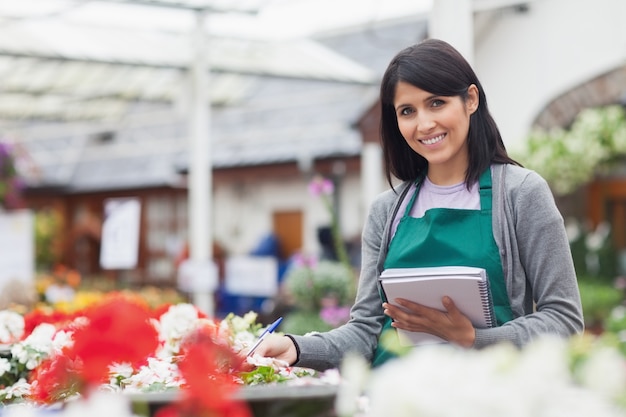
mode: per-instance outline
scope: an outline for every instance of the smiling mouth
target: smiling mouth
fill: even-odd
[[[426,145],[432,145],[441,141],[442,141],[445,136],[445,134],[441,134],[441,135],[436,136],[428,139],[420,140],[420,142]]]

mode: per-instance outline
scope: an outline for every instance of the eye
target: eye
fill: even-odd
[[[445,103],[446,102],[440,99],[433,99],[431,103],[431,106],[434,107],[440,107],[444,105]]]
[[[411,114],[415,111],[411,108],[409,107],[404,107],[399,109],[398,110],[398,114],[402,116],[406,116]]]

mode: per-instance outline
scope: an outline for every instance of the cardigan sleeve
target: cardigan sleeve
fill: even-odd
[[[377,198],[372,205],[363,229],[361,241],[362,260],[356,299],[351,311],[351,317],[349,322],[342,326],[327,332],[302,336],[298,335],[290,335],[300,352],[299,359],[294,365],[321,370],[339,367],[345,354],[349,352],[355,352],[364,357],[368,361],[372,359],[384,321],[384,315],[377,285],[378,275],[378,261],[391,207],[397,196],[391,191],[387,191]]]
[[[508,341],[521,347],[541,335],[548,334],[566,337],[582,332],[584,326],[582,309],[576,274],[562,216],[559,212],[550,189],[544,179],[534,172],[515,167],[513,171],[508,168],[504,199],[500,207],[505,213],[500,215],[500,228],[503,232],[499,243],[510,302],[515,318],[501,327],[490,329],[477,329],[475,347],[482,347],[503,341]]]

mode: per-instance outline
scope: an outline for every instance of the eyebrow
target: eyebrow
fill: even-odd
[[[426,102],[431,101],[435,99],[440,99],[445,96],[434,94],[432,94],[425,98],[422,102]],[[398,110],[397,109],[399,108],[408,106],[412,106],[412,104],[407,103],[403,103],[396,105],[394,102],[394,109]]]

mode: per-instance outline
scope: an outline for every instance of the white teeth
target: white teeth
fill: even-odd
[[[427,145],[431,145],[436,143],[440,141],[444,138],[445,135],[443,134],[436,137],[426,140],[422,140],[422,144],[423,143]]]

